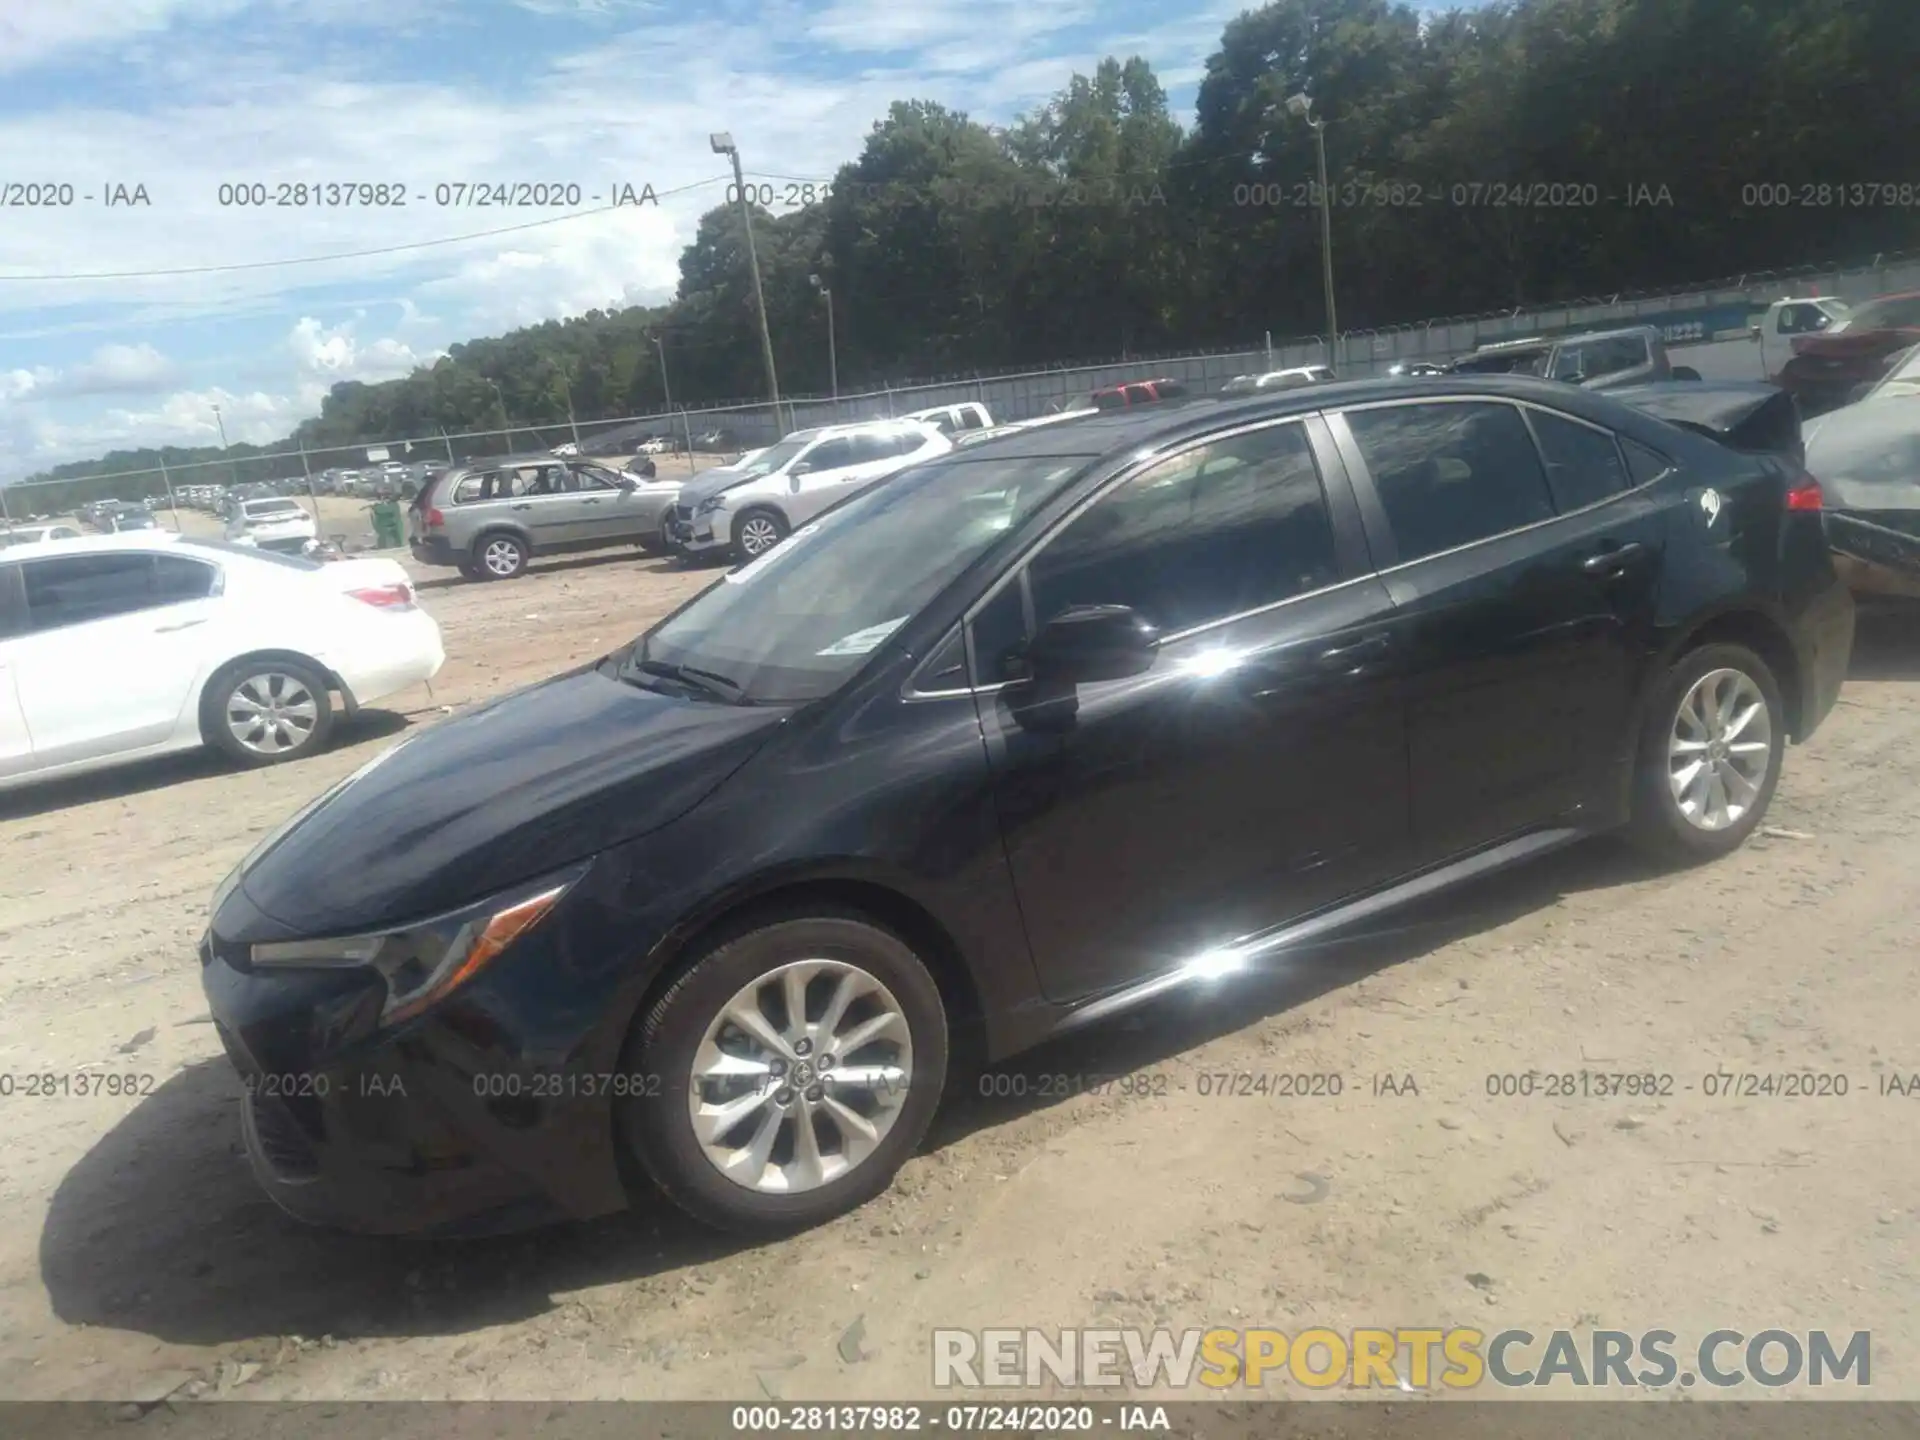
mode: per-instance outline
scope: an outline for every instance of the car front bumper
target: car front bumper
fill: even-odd
[[[420,1018],[388,1031],[377,1024],[384,987],[377,977],[359,970],[258,971],[247,963],[244,949],[209,932],[201,944],[202,981],[217,1034],[241,1082],[241,1133],[252,1171],[262,1188],[287,1213],[308,1223],[372,1234],[482,1235],[610,1213],[627,1203],[613,1151],[614,1078],[541,1064],[537,1059],[588,1048],[586,1037],[561,1034],[570,1022],[563,1006],[528,1013],[529,973],[558,964],[566,937],[543,926],[517,943],[480,977]]]
[[[696,516],[685,507],[676,506],[667,512],[664,534],[667,544],[674,549],[691,555],[726,549],[731,543],[728,517],[724,510]]]

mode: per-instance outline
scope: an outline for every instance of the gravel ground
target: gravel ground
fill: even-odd
[[[402,731],[610,648],[715,576],[621,554],[542,564],[514,584],[424,583],[452,659],[434,684],[363,720],[333,753],[280,770],[234,774],[195,756],[32,791],[0,801],[0,1074],[118,1072],[154,1077],[143,1098],[1,1099],[0,1398],[144,1399],[222,1391],[266,1398],[905,1398],[928,1395],[934,1326],[1215,1325],[1671,1329],[1691,1340],[1717,1328],[1872,1330],[1875,1398],[1920,1398],[1916,1255],[1919,1099],[1882,1094],[1883,1076],[1920,1072],[1916,1013],[1920,629],[1908,616],[1865,621],[1852,684],[1816,741],[1791,753],[1767,831],[1729,861],[1685,874],[1655,873],[1599,841],[1397,918],[1393,929],[1304,956],[1287,972],[1164,1004],[1022,1058],[949,1107],[894,1189],[866,1209],[798,1239],[746,1249],[649,1205],[624,1217],[517,1238],[456,1245],[364,1240],[301,1229],[256,1192],[237,1145],[238,1088],[206,1018],[193,952],[211,889],[262,832]],[[1661,1099],[1490,1097],[1489,1073],[1582,1070],[1671,1073],[1675,1094]],[[1845,1098],[1707,1098],[1706,1073],[1784,1070],[1846,1075]],[[1341,1093],[1307,1100],[1221,1093],[1211,1075],[1278,1071],[1342,1076]]]

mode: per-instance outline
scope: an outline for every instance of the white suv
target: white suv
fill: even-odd
[[[684,484],[669,526],[669,541],[686,554],[727,551],[741,561],[757,558],[822,511],[913,464],[952,450],[952,442],[931,425],[898,419],[797,431],[765,450],[714,475],[717,490],[701,485],[702,476]]]

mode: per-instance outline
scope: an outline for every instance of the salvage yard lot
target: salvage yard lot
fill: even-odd
[[[1581,847],[1305,957],[1286,972],[1171,1001],[1022,1058],[951,1099],[927,1149],[877,1203],[807,1236],[746,1249],[649,1204],[633,1215],[511,1239],[439,1244],[333,1236],[286,1221],[254,1187],[238,1145],[238,1087],[207,1021],[193,954],[212,888],[263,832],[405,730],[606,651],[716,577],[623,553],[542,564],[520,582],[477,586],[423,573],[423,603],[443,624],[450,661],[432,686],[359,723],[334,753],[279,770],[234,774],[195,756],[0,799],[0,1075],[16,1082],[0,1103],[0,1397],[154,1399],[184,1387],[270,1398],[926,1398],[933,1327],[1094,1325],[1480,1326],[1873,1331],[1875,1397],[1920,1398],[1919,1096],[1884,1095],[1885,1077],[1920,1073],[1920,626],[1910,614],[1865,619],[1853,680],[1821,735],[1790,755],[1768,829],[1728,862],[1686,874],[1654,874],[1605,842]],[[1490,1095],[1488,1077],[1533,1070],[1673,1075],[1669,1098]],[[1846,1075],[1847,1096],[1708,1098],[1707,1074],[1782,1071]],[[133,1076],[140,1095],[25,1097],[29,1074]],[[1339,1077],[1338,1095],[1276,1097],[1274,1075]]]

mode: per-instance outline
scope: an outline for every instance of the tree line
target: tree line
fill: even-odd
[[[1913,0],[1500,0],[1481,8],[1426,15],[1394,0],[1272,0],[1231,20],[1205,67],[1190,128],[1171,115],[1164,88],[1145,59],[1109,59],[1009,126],[989,125],[929,100],[896,101],[829,184],[749,180],[752,218],[782,394],[828,392],[827,290],[842,390],[1002,368],[1317,334],[1324,328],[1315,134],[1285,101],[1304,92],[1324,130],[1340,328],[1362,329],[1895,251],[1920,244],[1920,170],[1909,143],[1920,131],[1920,4]],[[663,359],[677,405],[765,397],[764,369],[738,206],[721,203],[701,217],[670,304],[579,315],[457,345],[433,364],[385,384],[341,383],[283,443],[163,454],[171,466],[226,455],[251,479],[288,470],[244,457],[302,446],[315,452],[513,424],[548,427],[660,409]],[[53,469],[47,479],[156,467],[163,452],[142,449]]]

